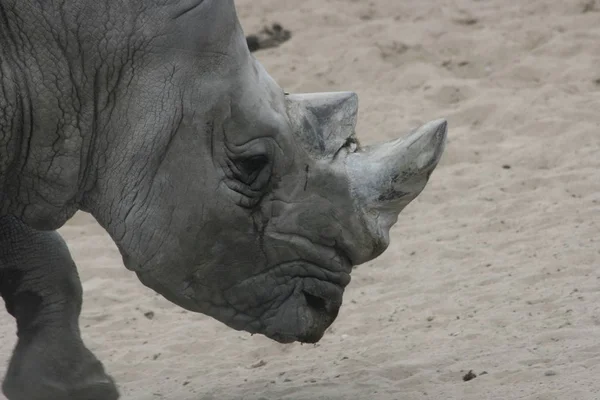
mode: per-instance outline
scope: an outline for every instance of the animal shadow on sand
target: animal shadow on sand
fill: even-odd
[[[285,29],[278,23],[274,23],[270,26],[265,26],[259,33],[246,36],[246,40],[250,51],[253,52],[260,50],[277,47],[291,38],[291,33],[289,30]]]

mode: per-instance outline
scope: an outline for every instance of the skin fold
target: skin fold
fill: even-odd
[[[79,337],[78,319],[81,306],[81,288],[74,264],[62,239],[54,232],[79,210],[91,213],[117,244],[127,268],[136,272],[141,282],[181,307],[213,317],[234,329],[263,334],[279,342],[317,342],[338,315],[352,267],[375,258],[389,246],[389,231],[400,211],[422,191],[443,152],[447,129],[445,120],[432,121],[393,142],[362,148],[354,134],[359,101],[353,92],[286,94],[251,54],[231,0],[72,1],[0,0],[0,291],[9,311],[17,321],[19,339],[2,388],[9,399],[117,399],[115,384]]]

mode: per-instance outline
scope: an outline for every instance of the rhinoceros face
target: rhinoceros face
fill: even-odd
[[[361,148],[355,137],[357,97],[354,93],[285,94],[247,50],[243,34],[239,30],[228,45],[228,56],[211,63],[211,70],[195,79],[191,68],[172,68],[184,72],[168,75],[175,88],[171,93],[156,95],[162,101],[172,98],[177,108],[169,134],[157,132],[151,134],[168,136],[161,152],[146,155],[150,178],[144,189],[122,201],[125,227],[111,230],[110,223],[105,224],[120,248],[126,265],[137,273],[142,282],[182,307],[209,315],[236,329],[263,334],[280,342],[317,342],[337,316],[352,267],[375,258],[388,246],[388,231],[401,210],[422,191],[442,152],[446,133],[445,121],[434,121],[420,128],[404,139],[370,148]],[[188,53],[183,53],[182,63],[190,60]]]

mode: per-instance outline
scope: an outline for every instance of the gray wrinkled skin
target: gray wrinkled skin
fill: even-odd
[[[250,53],[231,0],[62,1],[0,0],[0,216],[0,234],[5,236],[0,249],[0,292],[17,323],[20,337],[3,388],[10,400],[30,399],[47,386],[61,389],[49,399],[115,399],[117,395],[111,380],[79,338],[80,287],[74,264],[59,236],[51,231],[63,225],[78,209],[90,212],[117,243],[125,264],[146,285],[181,307],[211,316],[233,328],[266,335],[279,342],[317,342],[337,316],[352,267],[377,257],[389,245],[389,231],[401,210],[421,192],[444,151],[446,121],[431,121],[398,141],[361,149],[354,135],[358,106],[357,96],[351,92],[286,95]],[[68,376],[48,353],[64,351],[64,344],[47,342],[59,332],[76,343]],[[52,258],[28,257],[29,249],[41,254],[55,247],[65,248]],[[22,385],[32,374],[43,377],[37,385]]]

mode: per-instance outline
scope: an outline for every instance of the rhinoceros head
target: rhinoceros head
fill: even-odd
[[[211,316],[233,328],[263,334],[280,342],[317,342],[338,314],[352,267],[372,259],[382,253],[389,243],[389,230],[401,210],[422,191],[443,150],[447,124],[441,120],[428,123],[401,140],[372,147],[360,147],[355,135],[358,102],[355,93],[286,94],[249,52],[231,1],[206,1],[196,9],[181,14],[171,36],[163,34],[138,72],[145,77],[130,84],[131,93],[144,93],[127,101],[128,133],[120,138],[123,157],[111,161],[122,176],[110,175],[102,181],[103,204],[111,204],[112,211],[98,218],[118,244],[127,267],[135,271],[142,282],[179,306]]]

